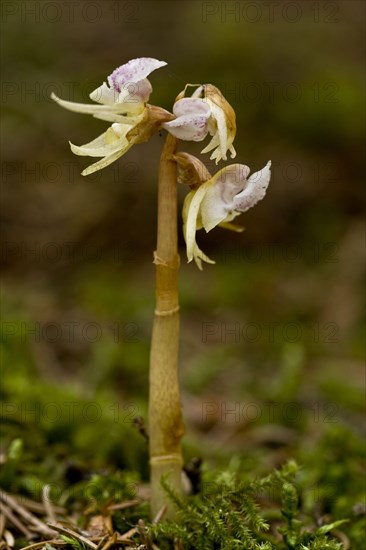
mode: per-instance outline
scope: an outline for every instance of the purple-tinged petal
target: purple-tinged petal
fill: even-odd
[[[120,92],[125,85],[129,83],[136,83],[146,78],[153,71],[166,65],[168,63],[152,58],[137,58],[130,61],[114,70],[112,74],[108,78],[108,82],[111,87]]]
[[[150,81],[147,79],[143,79],[135,83],[130,83],[126,85],[127,88],[130,95],[139,99],[143,103],[147,102],[152,92],[152,87]]]
[[[234,204],[234,199],[247,183],[247,178],[249,174],[250,170],[247,166],[239,164],[235,164],[226,167],[215,174],[212,179],[208,182],[208,189],[201,203],[201,211],[202,223],[206,231],[208,232],[220,223],[224,221],[231,221],[237,214],[233,212],[237,209]]]
[[[145,107],[145,103],[147,102],[152,91],[152,87],[148,79],[144,79],[136,83],[130,82],[124,85],[118,95],[118,103],[126,105],[126,108],[129,112],[134,113],[132,112],[138,113],[142,112]]]
[[[209,119],[211,112],[210,106],[208,104],[205,100],[197,98],[183,98],[174,103],[173,112],[177,117],[185,115],[193,115],[198,114],[206,116],[207,119]]]
[[[163,127],[173,135],[179,139],[186,141],[201,141],[206,137],[208,130],[208,122],[211,112],[209,107],[206,102],[200,99],[184,98],[174,103],[173,112],[177,117],[176,119],[170,122],[163,124]]]
[[[251,175],[243,191],[236,195],[233,200],[235,209],[241,212],[244,212],[255,205],[259,201],[263,199],[266,193],[269,183],[271,175],[270,166],[271,168],[271,162],[270,160],[263,169]]]
[[[207,117],[204,115],[183,115],[172,121],[162,124],[163,128],[177,138],[186,141],[201,141],[207,136]]]

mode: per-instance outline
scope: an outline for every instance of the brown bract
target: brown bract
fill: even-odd
[[[219,107],[224,113],[226,119],[228,134],[231,134],[234,138],[236,134],[236,116],[234,110],[225,98],[222,93],[218,88],[211,84],[204,84],[205,98],[209,99],[213,103]]]
[[[147,104],[144,113],[142,120],[127,133],[126,137],[128,141],[136,144],[148,141],[152,135],[158,132],[164,122],[168,122],[175,119],[175,116],[166,110],[156,106]]]
[[[211,178],[211,174],[203,163],[193,155],[183,152],[173,155],[173,159],[177,163],[178,171],[178,183],[189,185],[191,189],[195,189]]]

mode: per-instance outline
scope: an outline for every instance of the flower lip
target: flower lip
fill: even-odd
[[[271,173],[271,161],[268,161],[267,165],[261,170],[252,174],[247,181],[244,189],[233,198],[233,204],[235,209],[240,212],[244,212],[255,205],[258,202],[264,198],[270,181]]]
[[[240,232],[244,228],[231,223],[235,218],[253,206],[264,197],[270,180],[271,172],[271,160],[263,169],[253,174],[248,178],[250,171],[248,166],[240,164],[235,164],[224,167],[212,177],[194,188],[186,197],[183,208],[184,235],[186,241],[188,262],[194,259],[198,267],[202,270],[202,261],[211,262],[200,249],[197,244],[195,236],[197,230],[203,228],[208,232],[218,225],[225,228]],[[189,157],[183,157],[185,173],[190,161]],[[194,174],[193,184],[198,179]]]
[[[136,83],[144,79],[155,70],[164,66],[168,63],[152,58],[147,58],[143,57],[131,60],[117,68],[108,77],[108,83],[115,91],[121,92],[122,88],[129,83]]]
[[[174,103],[173,111],[177,118],[170,122],[163,124],[163,127],[173,135],[179,139],[187,141],[201,141],[206,137],[208,130],[208,122],[211,112],[210,107],[203,99],[183,98]]]

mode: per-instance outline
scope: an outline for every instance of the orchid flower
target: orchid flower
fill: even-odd
[[[202,269],[202,261],[209,263],[215,263],[202,252],[196,242],[196,231],[203,228],[208,232],[218,225],[222,227],[236,231],[243,231],[242,227],[231,224],[233,219],[253,206],[264,197],[270,180],[270,174],[271,160],[263,169],[253,174],[248,178],[250,170],[247,166],[240,164],[234,164],[226,167],[219,171],[212,177],[194,189],[186,196],[183,207],[183,230],[186,242],[188,262],[194,260],[200,270]]]
[[[236,125],[235,112],[217,88],[209,83],[198,87],[190,98],[184,97],[185,91],[178,96],[173,108],[173,113],[177,118],[172,121],[164,123],[163,127],[178,139],[192,141],[202,141],[206,137],[208,133],[213,136],[210,142],[201,152],[206,153],[213,150],[210,159],[216,161],[216,165],[221,160],[227,160],[227,151],[230,151],[231,158],[236,157],[236,152],[233,146],[233,142],[236,134]]]
[[[99,105],[77,103],[63,100],[52,93],[51,97],[61,106],[71,111],[93,115],[95,118],[114,123],[103,134],[85,145],[77,146],[70,143],[71,150],[78,155],[104,158],[84,169],[81,175],[88,175],[109,165],[120,157],[135,143],[139,143],[149,138],[152,132],[156,130],[160,123],[174,118],[171,114],[160,108],[146,105],[152,90],[152,86],[146,77],[155,70],[166,65],[166,62],[150,58],[136,58],[114,70],[108,78],[108,84],[105,82],[91,93],[89,97]]]

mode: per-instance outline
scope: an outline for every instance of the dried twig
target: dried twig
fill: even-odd
[[[103,536],[100,540],[97,546],[97,550],[101,550],[103,547],[103,546],[107,540],[108,538],[109,540],[110,535],[108,534],[104,536]]]
[[[44,548],[45,545],[48,544],[52,546],[53,545],[61,546],[65,546],[69,543],[64,542],[66,541],[56,540],[52,539],[47,541],[39,542],[35,543],[23,548],[22,550],[38,550]]]
[[[124,509],[140,504],[141,501],[137,499],[133,500],[127,501],[121,503],[109,505],[107,508],[108,511],[111,511]]]
[[[166,511],[167,507],[165,504],[158,512],[152,522],[153,525],[155,525],[161,520],[164,515]]]
[[[44,504],[40,502],[35,501],[23,496],[19,495],[12,495],[13,499],[20,505],[29,510],[40,514],[44,514],[46,512]],[[62,515],[66,515],[66,510],[64,507],[53,504],[53,509],[55,513]]]
[[[97,549],[97,545],[82,535],[71,529],[65,527],[58,524],[47,524],[51,527],[62,534],[63,534],[69,537],[75,538],[75,539],[96,550]]]
[[[12,511],[8,506],[3,503],[0,503],[0,509],[2,513],[19,531],[29,539],[34,538],[34,534],[30,532],[22,522],[14,515]]]
[[[12,548],[15,544],[15,540],[13,535],[9,530],[5,530],[4,533],[3,538],[5,539],[6,547],[7,550],[10,548],[8,547]]]
[[[138,528],[134,527],[122,535],[117,538],[116,542],[132,542],[131,537],[137,533],[137,529]]]
[[[31,529],[37,531],[46,536],[54,537],[56,532],[48,528],[46,524],[41,521],[35,516],[18,503],[16,500],[4,491],[0,492],[0,498],[6,506],[8,506],[19,515],[25,519],[32,525]]]
[[[5,516],[2,514],[0,514],[0,538],[2,537],[5,527],[6,521]]]
[[[105,544],[101,549],[102,550],[107,550],[112,546],[114,545],[117,539],[117,535],[115,532],[111,537]]]
[[[47,518],[49,522],[54,523],[56,522],[56,519],[54,511],[51,500],[50,499],[50,485],[46,485],[43,487],[42,494],[42,499],[44,506]]]
[[[140,519],[139,521],[138,519],[137,529],[140,536],[142,542],[146,547],[147,550],[153,550],[153,546],[151,536],[149,532],[149,530],[142,519]]]
[[[345,533],[337,529],[334,529],[333,532],[334,535],[340,540],[343,545],[344,550],[349,550],[350,547],[350,543],[349,539]]]

